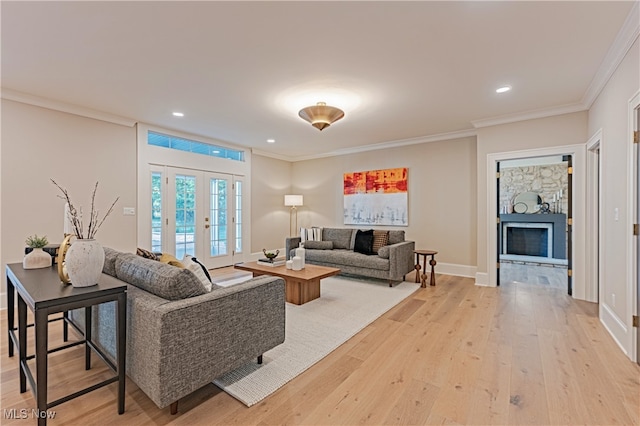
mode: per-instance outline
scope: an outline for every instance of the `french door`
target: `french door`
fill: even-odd
[[[243,241],[242,198],[243,180],[237,176],[197,170],[161,166],[152,168],[152,249],[174,254],[178,259],[182,259],[186,253],[195,256],[209,269],[231,265],[242,260]]]

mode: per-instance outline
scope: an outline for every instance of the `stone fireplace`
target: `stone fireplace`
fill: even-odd
[[[507,254],[533,256],[548,258],[553,258],[553,227],[551,223],[535,223],[503,222],[502,241],[502,254]]]

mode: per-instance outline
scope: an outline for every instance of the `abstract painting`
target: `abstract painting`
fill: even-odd
[[[357,225],[377,225],[408,226],[408,168],[395,168],[390,169],[345,173],[343,183],[344,205],[344,224]]]

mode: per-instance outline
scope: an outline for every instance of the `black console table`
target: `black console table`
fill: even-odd
[[[21,263],[6,265],[7,285],[8,338],[8,356],[13,357],[14,345],[19,348],[20,393],[26,392],[27,379],[37,401],[38,425],[46,425],[47,411],[55,406],[114,382],[118,382],[118,414],[124,414],[126,341],[126,283],[103,273],[98,284],[90,287],[77,288],[60,282],[56,268],[48,268],[24,270]],[[91,349],[97,353],[116,375],[106,380],[51,402],[47,402],[47,386],[48,354],[85,343],[85,369],[89,370],[91,366]],[[91,336],[91,314],[92,306],[111,301],[117,302],[116,331],[116,365],[93,343]],[[64,340],[67,341],[67,311],[81,308],[85,308],[85,326],[84,339],[48,350],[48,331],[49,315],[63,312],[64,328]],[[34,315],[35,341],[35,354],[27,357],[27,305]],[[27,361],[36,358],[36,377],[35,382]],[[15,329],[15,295],[17,291],[18,327]]]

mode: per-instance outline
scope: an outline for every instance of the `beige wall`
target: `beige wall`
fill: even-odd
[[[524,150],[585,143],[587,139],[587,112],[582,112],[575,113],[482,128],[478,129],[477,154],[477,201],[477,262],[478,272],[482,274],[487,273],[487,205],[487,155],[494,153],[503,153]]]
[[[633,289],[635,285],[633,271],[633,246],[634,240],[631,236],[631,227],[635,220],[632,189],[631,185],[633,172],[631,160],[632,148],[629,124],[629,100],[640,91],[640,43],[637,39],[623,61],[596,100],[589,112],[588,133],[590,137],[602,128],[601,152],[600,157],[602,170],[601,181],[601,220],[603,235],[601,243],[602,270],[603,278],[600,283],[600,302],[601,318],[607,327],[625,350],[632,352],[632,340],[633,329],[630,325],[630,320],[634,310],[635,299]],[[615,220],[614,209],[619,211],[619,220]]]
[[[458,273],[474,273],[476,262],[476,143],[474,137],[429,143],[298,162],[293,164],[292,181],[292,191],[303,193],[306,202],[299,214],[300,226],[343,226],[343,173],[348,172],[404,167],[409,168],[409,226],[405,228],[406,238],[416,241],[416,248],[439,250],[438,261],[441,273],[447,268]]]
[[[58,243],[62,241],[64,204],[58,197],[59,192],[48,179],[53,178],[67,189],[75,202],[84,207],[86,213],[90,207],[90,197],[95,181],[100,182],[95,203],[104,212],[118,195],[120,200],[112,214],[98,231],[97,238],[105,245],[124,250],[134,250],[136,246],[136,216],[123,216],[123,207],[136,207],[136,137],[134,128],[114,124],[2,99],[2,168],[2,221],[1,226],[2,264],[22,261],[24,254],[24,239],[31,234],[46,235],[51,243]],[[5,276],[3,275],[3,294],[6,288]]]
[[[251,183],[252,187],[252,204],[251,208],[252,224],[251,253],[259,253],[264,248],[268,250],[273,249],[282,249],[285,244],[285,239],[289,234],[289,226],[290,212],[289,207],[284,207],[284,195],[290,193],[291,173],[291,162],[284,161],[253,154],[252,161]],[[307,197],[303,201],[307,203]]]

